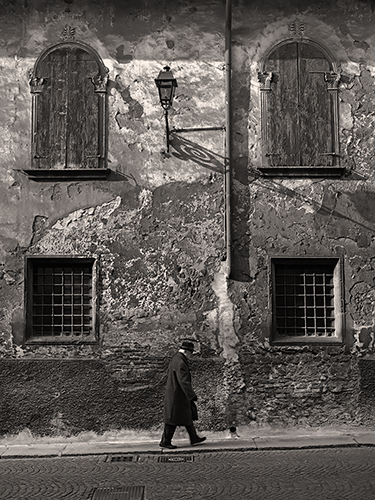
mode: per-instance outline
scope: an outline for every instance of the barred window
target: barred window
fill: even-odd
[[[27,338],[33,340],[47,340],[70,342],[95,340],[94,279],[94,259],[38,258],[28,258],[27,290],[28,301],[27,316]]]
[[[273,332],[275,341],[336,342],[341,340],[342,332],[341,289],[340,278],[340,262],[336,259],[323,260],[319,259],[303,259],[291,260],[274,260],[272,268],[273,312]]]

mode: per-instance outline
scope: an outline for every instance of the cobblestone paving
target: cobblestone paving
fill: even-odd
[[[137,455],[134,462],[111,462],[107,456],[97,456],[30,459],[0,459],[0,500],[42,500],[63,499],[86,500],[91,499],[94,488],[113,487],[145,486],[145,500],[234,500],[238,499],[271,500],[375,500],[375,448],[370,447],[299,450],[195,453],[193,462],[158,463],[156,455]]]

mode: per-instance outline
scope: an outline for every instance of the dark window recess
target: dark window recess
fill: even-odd
[[[32,139],[32,169],[26,172],[34,178],[43,177],[42,170],[58,171],[57,175],[61,178],[62,170],[74,177],[82,169],[93,172],[106,169],[106,88],[108,77],[108,72],[100,58],[89,46],[75,42],[67,42],[48,49],[37,61],[30,77],[30,84],[33,98]],[[49,171],[49,178],[53,175]]]
[[[262,84],[261,88],[263,167],[264,173],[278,174],[317,175],[335,176],[344,173],[339,164],[338,111],[338,90],[339,76],[335,71],[334,65],[326,51],[312,42],[304,41],[294,41],[277,46],[268,56],[259,77]]]
[[[75,259],[71,261],[58,259],[30,259],[28,264],[28,339],[43,339],[50,338],[70,341],[93,339],[94,335],[93,273],[93,260],[79,261]]]
[[[280,340],[333,341],[340,340],[342,319],[341,313],[340,282],[338,268],[338,261],[330,262],[316,262],[310,261],[303,263],[289,262],[273,262],[273,299],[274,321],[274,336],[276,340]]]

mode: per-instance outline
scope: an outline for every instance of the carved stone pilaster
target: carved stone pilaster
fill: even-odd
[[[93,83],[94,87],[94,91],[98,93],[106,93],[109,76],[108,74],[109,72],[108,68],[106,68],[106,73],[105,75],[101,75],[99,74],[93,77],[90,77],[92,83]]]
[[[333,71],[330,72],[326,72],[324,75],[325,80],[328,84],[327,90],[331,96],[332,107],[333,119],[334,124],[336,124],[333,131],[333,149],[336,154],[333,158],[333,165],[339,165],[339,150],[340,146],[338,124],[339,117],[338,100],[339,85],[341,78],[341,72],[336,73]]]
[[[268,145],[268,128],[267,124],[268,114],[268,100],[270,95],[271,89],[271,83],[273,79],[273,72],[268,72],[264,71],[258,73],[258,79],[261,84],[260,88],[261,92],[260,96],[261,98],[261,129],[262,145],[263,155],[267,154],[266,153],[266,148]],[[263,161],[267,161],[265,157]]]
[[[43,86],[45,79],[40,77],[37,77],[31,73],[29,75],[29,79],[30,89],[31,93],[35,94],[39,94],[42,92]]]
[[[338,88],[341,78],[341,73],[330,72],[326,72],[324,75],[325,80],[329,85],[328,90],[338,90]]]
[[[271,72],[259,72],[258,75],[258,80],[262,85],[260,90],[263,91],[270,91],[271,89],[271,84],[273,76],[273,73]]]

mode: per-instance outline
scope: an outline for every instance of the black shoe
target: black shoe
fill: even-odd
[[[192,442],[191,440],[191,445],[193,446],[198,445],[205,441],[206,439],[206,437],[199,437],[197,436]]]
[[[170,449],[175,449],[178,447],[176,446],[171,444],[160,442],[159,445],[160,447]]]

